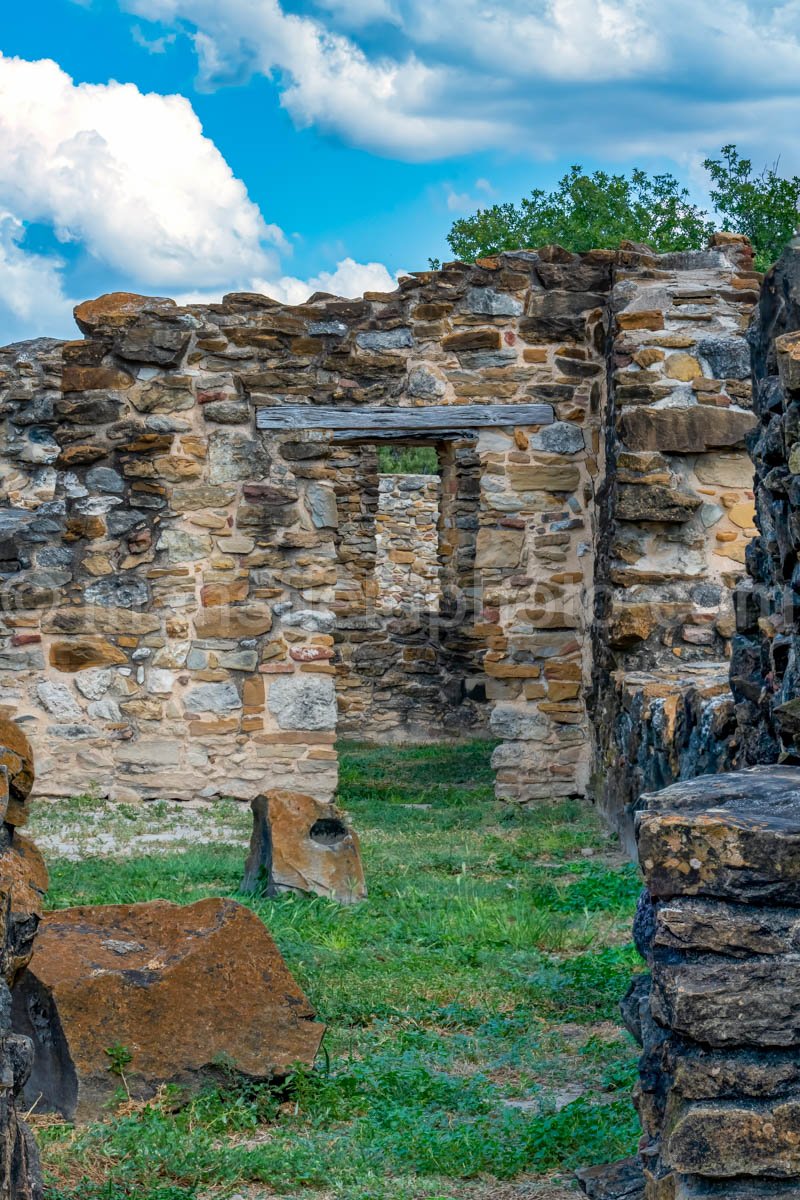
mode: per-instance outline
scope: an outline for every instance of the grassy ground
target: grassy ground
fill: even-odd
[[[638,1132],[630,1100],[636,1049],[617,1024],[617,1003],[638,963],[628,939],[638,880],[586,806],[568,802],[518,810],[493,802],[487,745],[476,743],[453,748],[391,749],[345,747],[340,798],[361,834],[371,891],[368,902],[346,910],[324,900],[288,896],[254,903],[328,1028],[325,1054],[313,1071],[298,1072],[287,1095],[232,1084],[180,1106],[169,1092],[149,1106],[122,1105],[106,1122],[77,1132],[63,1125],[40,1125],[51,1200],[177,1200],[280,1197],[295,1200],[520,1200],[568,1198],[570,1168],[623,1156],[634,1149]],[[83,799],[57,809],[39,806],[38,831],[50,846],[52,906],[136,901],[162,897],[187,902],[210,895],[236,895],[249,820],[239,805],[187,813],[166,804],[128,810]],[[95,851],[76,863],[76,847]],[[196,845],[195,824],[204,830],[204,845]]]

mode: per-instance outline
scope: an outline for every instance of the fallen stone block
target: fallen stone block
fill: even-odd
[[[134,1098],[150,1098],[161,1084],[174,1083],[193,1091],[234,1071],[259,1082],[286,1076],[296,1062],[312,1065],[324,1032],[309,1003],[292,978],[268,930],[253,912],[231,900],[209,899],[184,907],[163,901],[123,906],[81,907],[50,913],[43,920],[31,965],[13,993],[13,1029],[34,1041],[35,1065],[24,1091],[25,1103],[42,1112],[57,1112],[69,1120],[84,1121],[96,1118],[123,1083]]]
[[[249,893],[260,892],[267,895],[288,891],[312,893],[351,904],[365,898],[367,894],[357,835],[345,822],[340,811],[332,805],[300,793],[276,789],[254,799],[251,804],[254,822],[249,854],[241,890]]]
[[[645,1182],[642,1165],[638,1158],[630,1158],[614,1164],[605,1164],[576,1172],[576,1177],[580,1187],[590,1200],[644,1200],[644,1193]]]

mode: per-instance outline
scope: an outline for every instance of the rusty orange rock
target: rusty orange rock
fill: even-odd
[[[40,1096],[38,1111],[55,1111],[79,1121],[97,1117],[122,1083],[112,1070],[112,1049],[131,1060],[122,1070],[131,1096],[147,1098],[163,1083],[177,1083],[194,1090],[231,1069],[258,1081],[285,1076],[296,1062],[312,1064],[325,1029],[290,974],[268,930],[252,911],[231,900],[209,899],[184,907],[163,901],[125,906],[80,907],[48,914],[42,923],[31,966],[14,991],[14,1029],[35,1041],[35,1065],[24,1096],[32,1103]]]
[[[250,851],[245,870],[243,890],[253,892],[262,890],[268,894],[284,891],[296,891],[313,893],[348,903],[358,902],[367,895],[357,835],[345,822],[342,813],[333,805],[301,793],[276,789],[252,800],[254,823]]]

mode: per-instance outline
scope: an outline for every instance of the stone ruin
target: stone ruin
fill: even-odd
[[[231,795],[252,801],[256,819],[247,876],[250,885],[338,892],[313,856],[348,842],[347,899],[363,894],[356,839],[333,807],[337,727],[362,738],[418,736],[421,713],[431,738],[488,728],[496,738],[497,796],[510,801],[591,794],[638,854],[647,887],[636,922],[636,942],[650,970],[624,1000],[625,1021],[644,1046],[637,1101],[644,1129],[639,1159],[580,1174],[592,1200],[745,1200],[796,1195],[800,1189],[797,971],[800,810],[798,687],[800,551],[800,247],[791,248],[761,287],[746,240],[719,234],[707,251],[658,256],[641,246],[574,256],[552,246],[405,277],[397,292],[349,301],[318,295],[297,309],[245,294],[205,307],[117,294],[77,308],[83,341],[26,343],[0,351],[5,424],[1,560],[6,581],[0,672],[2,708],[43,743],[42,795],[61,796],[93,785],[116,799]],[[441,473],[407,505],[399,481],[381,481],[376,446],[384,441],[435,446]]]
[[[434,739],[487,731],[500,742],[494,756],[497,797],[516,802],[595,793],[614,824],[642,790],[724,763],[733,719],[726,681],[736,587],[755,528],[745,436],[753,427],[747,326],[760,283],[745,239],[719,234],[707,251],[658,256],[642,245],[574,255],[555,247],[507,254],[404,277],[397,291],[350,301],[319,294],[295,308],[250,293],[229,295],[221,304],[178,306],[169,300],[114,293],[76,308],[81,340],[23,342],[0,351],[1,466],[0,529],[0,711],[21,722],[39,747],[38,794],[57,797],[92,790],[118,800],[293,794],[330,807],[337,782],[336,736]],[[416,527],[417,548],[409,550],[378,468],[377,446],[432,446],[438,458],[436,513]],[[435,593],[426,589],[435,545]]]

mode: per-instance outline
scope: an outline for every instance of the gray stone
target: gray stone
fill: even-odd
[[[44,658],[41,646],[36,645],[20,649],[0,650],[0,670],[7,670],[17,672],[22,672],[30,670],[44,670]]]
[[[87,587],[84,592],[84,599],[87,604],[95,604],[105,607],[135,608],[148,604],[150,600],[150,590],[146,581],[130,574],[119,575],[103,577]]]
[[[443,396],[446,392],[446,384],[428,369],[424,367],[416,367],[409,372],[407,389],[410,395],[425,398],[435,398]]]
[[[49,726],[47,731],[49,735],[67,741],[75,741],[98,737],[98,730],[96,726],[84,724],[62,724],[64,725]]]
[[[241,709],[242,702],[234,682],[227,682],[201,684],[194,688],[184,697],[184,704],[187,711],[194,713],[211,713],[222,714]]]
[[[108,467],[97,466],[92,468],[87,472],[86,481],[89,487],[98,490],[118,494],[124,493],[125,487],[125,481],[118,472]]]
[[[262,479],[267,476],[269,469],[269,458],[262,443],[238,432],[223,430],[214,430],[209,439],[208,455],[209,469],[208,479],[212,483],[220,483]]]
[[[363,331],[357,334],[355,343],[362,349],[380,351],[410,348],[414,344],[411,330],[406,327],[389,330]]]
[[[337,715],[334,682],[329,676],[297,675],[283,676],[273,680],[269,685],[268,704],[270,713],[276,718],[279,728],[286,730],[327,730],[335,728]]]
[[[105,721],[113,723],[118,723],[122,721],[122,713],[117,703],[110,696],[105,698],[91,702],[88,707],[88,714],[92,719]]]
[[[310,322],[308,330],[310,336],[344,336],[348,331],[347,325],[340,321],[332,320],[330,321],[324,321]]]
[[[66,686],[49,680],[44,680],[36,685],[36,691],[39,701],[48,713],[62,720],[80,720],[83,716],[83,712],[72,694]]]
[[[220,652],[216,655],[220,667],[227,670],[252,672],[256,670],[258,663],[258,652],[254,649],[240,649],[236,651]]]
[[[495,705],[490,718],[490,729],[495,736],[511,740],[542,740],[549,734],[549,727],[545,718],[528,707],[520,707],[504,702]]]
[[[318,483],[310,483],[306,490],[306,499],[314,526],[318,528],[338,528],[339,520],[336,496],[332,487]]]
[[[337,625],[335,615],[330,612],[323,610],[304,609],[295,611],[280,612],[280,620],[283,625],[290,628],[301,628],[308,632],[333,633]]]
[[[522,315],[524,308],[522,301],[506,293],[487,288],[472,288],[467,292],[464,302],[464,306],[467,311],[477,314],[496,316],[517,316]]]
[[[697,348],[699,353],[708,363],[714,378],[743,380],[750,378],[751,364],[750,348],[744,337],[717,337],[700,338]]]
[[[212,544],[211,538],[207,535],[193,535],[180,530],[165,530],[160,534],[157,545],[157,549],[165,553],[168,561],[172,563],[178,563],[201,560],[211,554]]]
[[[113,681],[113,672],[107,669],[99,668],[92,668],[76,673],[75,682],[77,688],[87,699],[95,701],[100,700],[110,688]]]
[[[251,413],[248,403],[230,400],[212,401],[203,406],[202,410],[205,420],[214,423],[229,425],[249,424]]]
[[[570,422],[555,422],[530,438],[530,444],[533,449],[551,453],[570,455],[581,452],[585,449],[583,430],[578,426]]]

